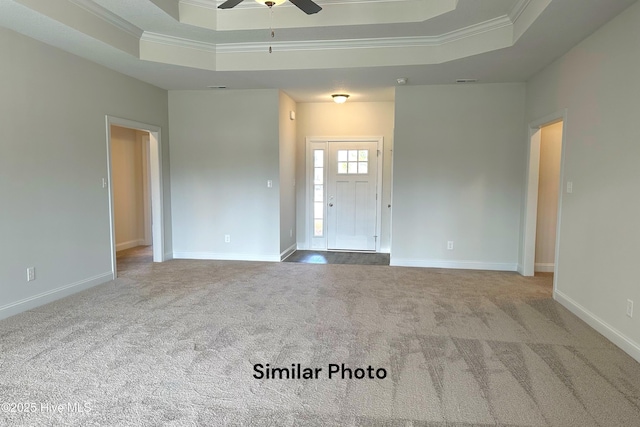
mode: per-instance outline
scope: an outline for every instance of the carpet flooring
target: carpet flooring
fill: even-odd
[[[121,268],[119,279],[0,322],[0,426],[530,426],[640,426],[640,365],[551,299],[550,277],[524,278],[514,273],[442,270],[377,266],[175,260],[160,264],[133,261]],[[278,379],[280,375],[303,376],[305,372],[318,378]]]

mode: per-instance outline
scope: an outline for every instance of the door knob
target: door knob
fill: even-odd
[[[330,202],[329,207],[333,207],[333,203],[331,203]]]

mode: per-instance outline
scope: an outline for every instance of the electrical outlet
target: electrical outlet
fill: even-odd
[[[27,280],[28,282],[36,280],[35,279],[35,267],[28,267],[27,270]]]
[[[629,318],[633,317],[633,301],[629,299],[628,298],[627,303],[626,313]]]
[[[230,243],[231,240],[230,235],[226,234],[224,237],[225,244],[226,243]]]
[[[573,191],[573,182],[569,181],[567,183],[567,193],[572,193]]]
[[[290,230],[290,237],[294,236],[293,235],[293,232],[291,228]]]
[[[448,241],[447,244],[447,250],[453,250],[454,248],[454,242],[452,241]]]
[[[268,180],[267,182],[267,186],[268,188],[272,188],[273,186],[273,182],[272,180]]]

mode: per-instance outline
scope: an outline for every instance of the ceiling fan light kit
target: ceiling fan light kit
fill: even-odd
[[[289,0],[290,2],[304,12],[309,15],[319,12],[322,8],[313,1],[311,0]],[[231,9],[239,4],[244,0],[228,0],[217,7],[223,9]],[[267,5],[270,8],[282,4],[287,0],[256,0],[258,3]]]

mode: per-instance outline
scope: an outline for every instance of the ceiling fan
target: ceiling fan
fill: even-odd
[[[309,15],[319,12],[322,8],[313,1],[311,0],[288,0],[293,4],[304,12]],[[234,7],[241,3],[244,0],[228,0],[221,5],[217,8],[224,9],[229,9]],[[275,0],[271,1],[259,0],[255,0],[259,3],[267,5],[270,8],[274,6],[282,3],[287,0]]]

